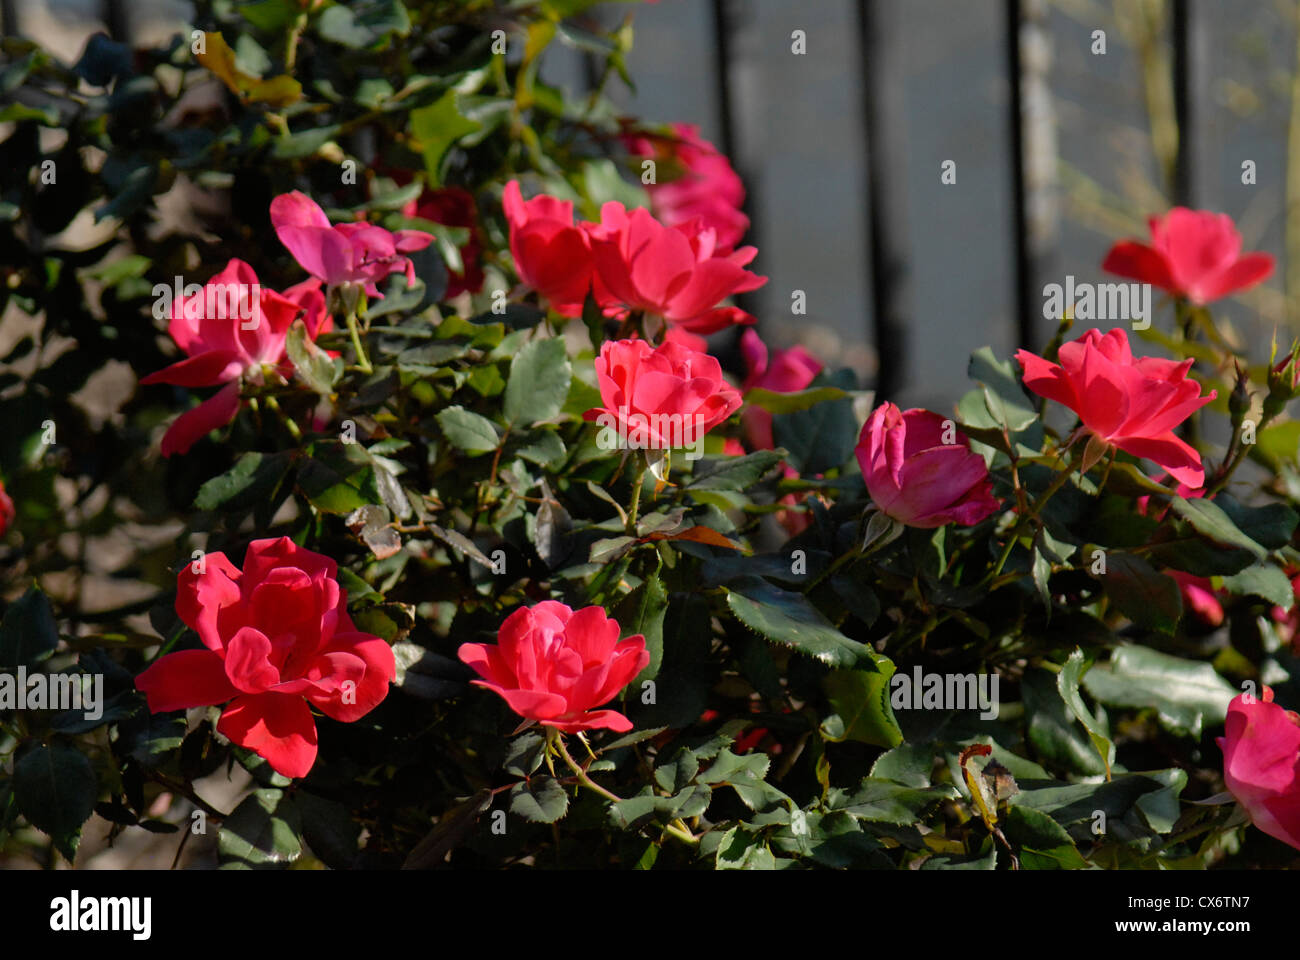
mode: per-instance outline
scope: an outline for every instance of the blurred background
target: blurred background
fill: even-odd
[[[1005,356],[1021,345],[1038,350],[1056,328],[1043,314],[1044,284],[1106,280],[1098,266],[1112,242],[1125,236],[1147,240],[1145,218],[1179,204],[1227,213],[1239,224],[1245,249],[1272,252],[1279,266],[1268,282],[1217,308],[1256,360],[1265,359],[1273,329],[1300,328],[1300,75],[1295,66],[1300,4],[1289,0],[817,0],[665,0],[601,5],[592,14],[608,27],[630,22],[635,41],[627,66],[638,87],[608,86],[619,103],[649,121],[693,123],[730,158],[748,188],[749,241],[761,251],[752,268],[772,279],[743,304],[759,317],[759,330],[776,347],[802,343],[831,366],[849,366],[884,399],[947,410],[964,389],[968,353],[986,343]],[[3,30],[36,39],[72,63],[95,31],[140,44],[164,39],[185,25],[190,6],[182,0],[0,0]],[[547,57],[542,76],[576,94],[597,83],[593,64],[579,48],[567,46]],[[1172,308],[1156,299],[1157,325],[1168,326]],[[792,313],[795,290],[806,295],[806,314]],[[1254,163],[1254,184],[1242,183],[1244,162]],[[955,183],[940,180],[947,160]]]

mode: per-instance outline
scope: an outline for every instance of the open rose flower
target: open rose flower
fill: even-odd
[[[241,572],[219,551],[203,557],[204,571],[196,574],[191,563],[179,574],[176,610],[182,621],[196,632],[205,649],[179,651],[163,656],[136,678],[136,687],[145,693],[152,713],[227,703],[216,729],[234,743],[256,752],[285,777],[303,777],[311,768],[317,755],[317,732],[312,705],[339,722],[355,722],[382,701],[395,674],[395,658],[386,641],[356,629],[346,610],[346,593],[336,581],[337,563],[328,557],[297,546],[288,537],[251,542]]]
[[[726,157],[710,142],[700,137],[698,125],[684,123],[672,124],[672,131],[677,139],[643,136],[632,138],[628,146],[634,155],[653,158],[671,171],[676,167],[680,175],[669,179],[656,178],[656,182],[647,186],[653,213],[663,224],[670,227],[698,218],[716,233],[719,252],[727,252],[734,248],[749,227],[749,219],[741,210],[746,193],[743,183]]]
[[[754,323],[754,317],[736,308],[718,306],[725,298],[761,287],[768,279],[744,269],[758,251],[750,245],[724,254],[718,248],[716,232],[697,218],[669,228],[660,223],[643,207],[628,211],[619,203],[611,201],[603,205],[600,225],[589,228],[596,272],[592,291],[607,315],[622,315],[634,310],[659,316],[694,333],[706,335],[736,324]]]
[[[1224,780],[1230,792],[1247,812],[1256,828],[1300,850],[1300,717],[1273,702],[1273,691],[1265,686],[1261,699],[1241,694],[1229,704],[1225,724],[1225,736],[1216,740],[1224,754]]]
[[[592,261],[587,229],[574,225],[572,204],[543,194],[524,202],[518,182],[512,180],[504,187],[503,206],[509,229],[509,244],[516,271],[522,281],[536,290],[550,302],[552,308],[563,316],[580,317],[592,279]]]
[[[1178,482],[1194,489],[1204,485],[1204,471],[1199,453],[1174,433],[1174,429],[1195,411],[1217,397],[1215,390],[1202,397],[1200,384],[1187,376],[1193,359],[1178,362],[1152,357],[1133,358],[1126,331],[1118,327],[1104,334],[1095,329],[1059,348],[1059,366],[1023,349],[1015,354],[1024,371],[1024,383],[1031,391],[1074,410],[1088,430],[1108,444],[1158,464]]]
[[[142,385],[165,383],[187,387],[224,385],[218,393],[181,415],[165,433],[161,447],[163,457],[185,452],[210,431],[232,422],[239,410],[241,377],[260,381],[264,366],[277,367],[288,376],[293,368],[284,356],[287,330],[300,309],[299,302],[260,286],[252,267],[240,260],[232,258],[224,269],[209,280],[201,297],[181,297],[173,302],[169,334],[189,357],[139,380]],[[328,318],[315,320],[316,332],[328,329]]]
[[[1135,281],[1147,283],[1199,305],[1203,305],[1253,286],[1270,276],[1274,265],[1273,257],[1263,252],[1241,253],[1241,237],[1229,216],[1175,206],[1163,217],[1149,217],[1150,246],[1131,239],[1115,243],[1102,264],[1104,270]]]
[[[298,190],[273,198],[270,209],[271,220],[279,239],[306,271],[330,287],[353,283],[361,285],[369,297],[383,298],[375,283],[395,272],[404,272],[408,283],[413,285],[416,278],[412,261],[405,255],[426,248],[433,240],[432,235],[422,231],[408,230],[391,231],[366,222],[332,224],[320,206]]]
[[[742,397],[724,378],[717,359],[670,340],[654,348],[641,339],[606,341],[594,363],[603,406],[586,411],[584,419],[597,422],[627,438],[629,446],[644,449],[665,449],[703,443],[703,434],[741,407]]]
[[[632,729],[632,723],[615,709],[594,709],[610,701],[650,662],[643,635],[619,639],[620,625],[608,617],[602,607],[591,606],[575,611],[561,602],[546,601],[516,610],[501,624],[497,644],[462,643],[457,656],[481,676],[473,684],[499,694],[518,715],[564,732],[606,728],[622,733]]]
[[[953,523],[975,525],[997,511],[1001,504],[992,496],[992,486],[983,457],[971,451],[967,438],[955,429],[953,422],[925,409],[902,410],[888,402],[875,409],[864,426],[855,450],[871,500],[883,513],[910,527],[934,528]]]

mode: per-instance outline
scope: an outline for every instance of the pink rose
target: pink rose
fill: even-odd
[[[677,140],[647,136],[632,138],[628,146],[635,155],[653,157],[659,162],[680,168],[681,174],[675,178],[648,185],[647,189],[655,217],[670,227],[698,218],[716,233],[719,253],[726,253],[733,249],[749,227],[749,219],[741,210],[746,192],[743,183],[726,157],[711,143],[699,136],[698,125],[678,123],[671,126]]]
[[[724,379],[718,360],[670,340],[653,349],[644,340],[605,341],[594,364],[604,407],[587,410],[583,419],[618,429],[639,448],[665,449],[703,442],[703,434],[741,407],[741,395]]]
[[[1024,369],[1024,383],[1031,391],[1071,408],[1096,437],[1135,456],[1146,458],[1163,467],[1177,481],[1194,489],[1204,485],[1204,471],[1199,453],[1174,433],[1174,429],[1196,410],[1215,399],[1216,391],[1202,397],[1200,384],[1187,376],[1193,360],[1179,362],[1149,357],[1133,358],[1125,329],[1117,327],[1104,334],[1095,329],[1059,348],[1059,366],[1023,349],[1015,354]]]
[[[169,427],[160,445],[163,457],[185,452],[210,431],[233,421],[240,406],[240,379],[246,377],[260,382],[264,367],[273,367],[290,376],[293,368],[284,357],[287,330],[300,309],[297,302],[261,286],[251,266],[240,260],[232,258],[224,269],[209,280],[201,297],[179,298],[173,304],[168,333],[189,357],[139,380],[142,385],[165,383],[188,387],[226,385],[213,396],[183,414]],[[329,328],[322,320],[316,330]]]
[[[176,609],[182,621],[197,633],[206,650],[182,650],[163,656],[136,678],[136,687],[145,693],[152,713],[227,703],[216,729],[233,742],[259,754],[278,772],[287,777],[305,777],[317,755],[317,733],[311,705],[341,723],[358,720],[384,699],[395,673],[395,657],[385,640],[356,630],[346,610],[346,591],[336,582],[337,564],[330,558],[298,546],[286,537],[253,541],[248,548],[242,573],[219,551],[204,556],[205,572],[195,574],[191,563],[179,575]]]
[[[401,230],[394,233],[376,225],[363,222],[332,224],[320,206],[298,190],[273,198],[270,209],[271,220],[278,237],[305,270],[330,287],[351,283],[361,284],[368,296],[383,298],[375,282],[395,272],[404,272],[409,285],[415,282],[414,265],[405,254],[423,249],[433,241],[432,235],[421,231]]]
[[[1103,270],[1143,283],[1147,283],[1199,305],[1203,305],[1255,285],[1269,276],[1273,269],[1273,258],[1264,252],[1241,254],[1241,237],[1228,215],[1175,207],[1164,218],[1150,217],[1148,223],[1152,242],[1150,246],[1131,240],[1115,243],[1102,264]]]
[[[1224,754],[1224,778],[1229,791],[1248,813],[1256,828],[1300,850],[1300,716],[1273,703],[1273,691],[1265,686],[1262,699],[1239,694],[1229,705],[1225,723],[1225,736],[1216,740]]]
[[[564,732],[606,728],[622,733],[632,729],[632,723],[619,711],[592,709],[610,701],[650,662],[643,635],[636,635],[619,640],[620,627],[597,605],[575,611],[561,602],[546,601],[516,610],[500,626],[497,644],[462,643],[457,656],[481,676],[472,684],[498,693],[518,715]]]
[[[955,429],[954,422],[924,409],[901,410],[892,403],[885,403],[874,411],[863,428],[856,451],[870,498],[883,513],[908,526],[931,529],[953,522],[969,526],[980,522],[998,510],[1001,504],[992,496],[992,486],[983,457],[971,451],[966,437]]]
[[[755,318],[735,307],[719,307],[720,302],[730,296],[759,288],[768,280],[743,268],[756,256],[756,248],[747,246],[724,255],[718,250],[716,232],[697,219],[666,228],[642,207],[628,211],[618,202],[605,203],[600,225],[589,228],[596,273],[593,283],[595,296],[607,315],[623,315],[632,310],[659,316],[696,334],[710,334],[733,324],[753,323]]]

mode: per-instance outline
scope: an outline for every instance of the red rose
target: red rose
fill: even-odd
[[[1230,792],[1249,814],[1254,825],[1266,833],[1300,850],[1300,717],[1272,702],[1274,692],[1265,686],[1262,700],[1243,694],[1233,699],[1228,708],[1225,724],[1225,736],[1216,740],[1224,755],[1224,780]]]
[[[336,581],[337,565],[332,559],[297,546],[287,537],[254,541],[249,545],[242,573],[219,551],[203,557],[204,572],[195,574],[191,563],[179,575],[176,608],[183,623],[195,630],[206,649],[177,651],[157,660],[136,679],[136,687],[145,693],[152,713],[228,703],[216,728],[224,737],[263,756],[274,769],[286,777],[305,777],[317,755],[317,732],[310,705],[341,722],[356,721],[383,700],[395,675],[395,657],[385,640],[357,630],[346,610],[346,593]]]
[[[667,228],[642,207],[627,211],[620,203],[611,201],[603,205],[601,223],[588,229],[595,266],[594,295],[607,314],[617,315],[639,310],[665,319],[698,334],[711,334],[733,324],[753,323],[755,318],[735,307],[718,307],[723,298],[760,288],[768,279],[744,269],[758,251],[751,245],[722,255],[718,249],[716,232],[696,219]]]
[[[610,701],[650,662],[643,635],[636,635],[619,640],[620,627],[597,605],[575,611],[561,602],[546,601],[516,610],[501,624],[497,644],[462,643],[457,655],[483,678],[472,684],[497,692],[518,715],[564,732],[603,728],[626,733],[633,724],[618,711],[592,709]]]
[[[503,205],[510,232],[509,243],[516,271],[522,281],[535,289],[550,301],[552,308],[564,316],[580,317],[592,276],[591,257],[587,231],[574,225],[572,204],[543,194],[524,202],[518,181],[510,181],[505,187]]]
[[[1149,357],[1133,358],[1125,329],[1115,328],[1104,334],[1095,329],[1059,348],[1059,366],[1023,349],[1015,354],[1024,369],[1024,384],[1035,393],[1071,408],[1094,435],[1128,453],[1154,461],[1179,482],[1194,489],[1204,485],[1204,471],[1199,453],[1173,432],[1193,412],[1216,398],[1216,391],[1201,397],[1201,385],[1187,376],[1192,359],[1179,362]]]
[[[724,378],[717,359],[670,340],[653,349],[644,340],[605,341],[594,364],[604,407],[588,410],[583,418],[620,431],[629,441],[629,446],[645,449],[663,449],[702,443],[704,434],[740,407],[741,396]]]
[[[1259,283],[1271,274],[1274,264],[1271,255],[1257,252],[1241,255],[1241,237],[1228,215],[1175,207],[1163,218],[1151,217],[1148,221],[1152,242],[1150,246],[1131,240],[1115,243],[1102,264],[1103,270],[1137,281],[1150,284],[1199,305],[1203,305]]]
[[[932,529],[952,522],[973,526],[999,509],[1000,503],[992,495],[992,488],[984,458],[970,450],[968,439],[955,429],[954,422],[924,409],[901,410],[892,403],[885,403],[874,411],[862,430],[856,451],[870,498],[883,513],[908,526]]]

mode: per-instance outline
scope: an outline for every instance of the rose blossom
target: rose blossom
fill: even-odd
[[[862,431],[855,451],[870,498],[883,513],[908,526],[931,529],[953,522],[968,526],[979,523],[999,509],[1000,503],[993,496],[985,459],[971,450],[967,438],[956,430],[953,422],[923,408],[903,411],[889,401],[873,411]],[[944,442],[949,430],[952,442]]]
[[[1104,334],[1095,329],[1059,348],[1059,366],[1023,349],[1015,355],[1024,370],[1024,383],[1031,391],[1073,409],[1088,430],[1108,444],[1161,465],[1177,481],[1194,489],[1204,485],[1204,471],[1199,453],[1174,433],[1174,428],[1218,395],[1214,390],[1202,397],[1200,384],[1186,376],[1194,360],[1179,362],[1149,357],[1133,358],[1125,329],[1117,327]]]
[[[655,449],[702,443],[704,433],[741,407],[741,395],[725,380],[717,359],[670,340],[654,348],[641,339],[606,341],[594,363],[603,406],[586,411],[583,419],[619,429],[625,436],[639,438],[637,446]],[[678,424],[676,437],[672,425]]]
[[[1262,700],[1242,693],[1229,703],[1225,724],[1225,736],[1216,740],[1224,754],[1224,781],[1233,796],[1249,814],[1254,825],[1264,832],[1300,850],[1300,717],[1273,702],[1273,690],[1264,686]]]
[[[749,219],[741,210],[745,197],[744,185],[727,158],[710,142],[700,137],[698,125],[677,122],[671,128],[677,139],[646,136],[631,138],[629,144],[631,152],[638,156],[652,157],[681,169],[681,175],[668,181],[657,181],[647,187],[654,216],[667,226],[675,226],[698,217],[705,226],[716,230],[719,252],[727,252],[734,248],[749,227]]]
[[[607,315],[623,315],[632,310],[659,316],[696,334],[711,334],[734,324],[754,323],[754,317],[737,308],[718,306],[725,298],[761,287],[768,279],[744,269],[758,252],[752,245],[724,254],[718,248],[716,232],[696,219],[667,228],[642,207],[629,211],[613,200],[603,205],[600,225],[587,228],[596,271],[593,281],[594,296]]]
[[[483,678],[471,683],[499,694],[518,715],[564,732],[603,728],[626,733],[633,724],[619,711],[594,709],[614,698],[650,661],[642,634],[619,640],[620,626],[597,605],[575,610],[554,600],[515,610],[500,626],[497,644],[464,643],[459,647],[458,656]]]
[[[573,224],[573,204],[543,194],[524,202],[518,182],[512,180],[504,187],[503,206],[509,229],[509,244],[516,271],[522,281],[535,289],[548,300],[556,312],[569,317],[579,317],[591,286],[592,268],[588,231]]]
[[[343,723],[358,720],[384,699],[395,673],[395,658],[386,641],[356,629],[346,610],[346,592],[338,583],[336,561],[281,538],[252,541],[240,572],[221,551],[203,557],[204,573],[195,573],[191,563],[179,574],[176,610],[182,621],[197,633],[205,649],[182,650],[163,656],[136,678],[136,687],[145,693],[152,713],[227,703],[216,729],[234,743],[258,753],[278,772],[287,777],[305,777],[317,757],[317,730],[310,706]]]
[[[247,377],[259,382],[264,366],[278,367],[284,376],[292,375],[292,365],[285,358],[286,332],[300,308],[299,303],[262,286],[250,265],[232,258],[224,269],[209,280],[201,297],[179,298],[172,305],[169,335],[189,357],[139,380],[142,385],[162,383],[191,387],[226,385],[213,396],[181,415],[165,433],[161,447],[163,457],[185,452],[210,431],[233,421],[240,407],[240,379]],[[316,332],[329,328],[327,319],[316,321]]]
[[[423,249],[432,242],[433,236],[422,231],[404,230],[392,232],[373,224],[362,222],[332,224],[320,206],[298,190],[273,198],[270,209],[270,216],[277,236],[304,269],[330,287],[353,283],[362,285],[368,296],[383,298],[375,282],[395,272],[404,272],[409,285],[415,282],[414,264],[405,254]]]
[[[1228,215],[1175,207],[1163,217],[1150,217],[1148,223],[1152,242],[1149,246],[1133,240],[1120,241],[1111,248],[1102,265],[1103,270],[1140,282],[1147,283],[1199,305],[1203,305],[1257,284],[1270,275],[1274,264],[1271,255],[1258,252],[1241,255],[1241,237]]]

